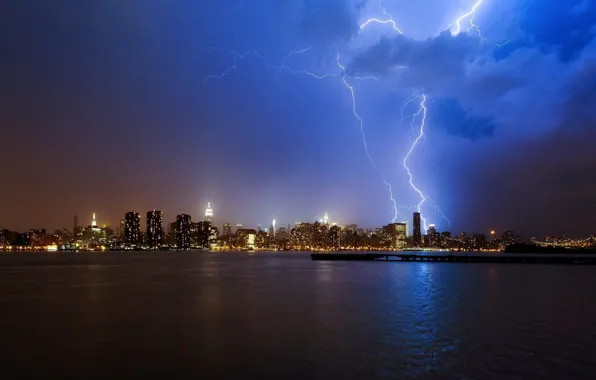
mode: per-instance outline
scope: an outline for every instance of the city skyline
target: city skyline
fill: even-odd
[[[595,232],[596,158],[593,147],[596,140],[596,98],[589,84],[594,80],[596,3],[588,1],[445,1],[389,2],[347,0],[264,2],[211,1],[147,2],[142,5],[94,0],[87,2],[14,2],[1,13],[0,31],[15,37],[3,42],[7,58],[0,77],[3,83],[0,124],[11,142],[2,146],[0,155],[7,162],[0,189],[0,228],[25,231],[31,228],[54,229],[71,226],[73,214],[82,217],[96,211],[98,219],[116,227],[125,211],[160,209],[171,223],[177,214],[203,215],[206,201],[212,201],[218,222],[268,227],[274,217],[279,225],[318,219],[327,211],[338,223],[377,226],[410,218],[414,209],[422,209],[422,225],[434,224],[439,231],[483,231],[512,229],[525,236],[567,235],[584,237]]]

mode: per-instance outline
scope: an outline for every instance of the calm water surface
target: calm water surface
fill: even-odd
[[[596,285],[596,269],[590,266],[353,262],[313,262],[305,253],[124,253],[113,252],[78,254],[0,254],[0,361],[3,379],[39,377],[92,378],[121,377],[176,377],[302,379],[367,379],[596,379],[596,304],[592,295]]]

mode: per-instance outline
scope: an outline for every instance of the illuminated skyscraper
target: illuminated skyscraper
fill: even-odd
[[[140,229],[141,218],[140,214],[135,212],[129,212],[125,214],[124,235],[124,243],[131,245],[137,245],[141,243],[141,227]]]
[[[422,244],[421,225],[421,216],[419,212],[414,212],[413,215],[413,235],[414,243],[418,245]]]
[[[389,236],[391,240],[391,249],[401,249],[405,248],[407,235],[406,231],[407,227],[406,223],[393,223],[383,228]]]
[[[146,237],[147,241],[147,245],[151,248],[157,249],[162,245],[163,241],[163,215],[161,211],[152,210],[152,211],[147,212],[147,232]]]
[[[269,233],[271,237],[275,238],[276,219],[273,219],[270,229],[269,228]]]
[[[329,224],[329,214],[328,216],[326,212],[325,215],[323,218],[323,223],[325,224]]]
[[[231,236],[232,234],[232,227],[230,223],[225,223],[223,226],[223,236]]]
[[[97,226],[96,218],[96,214],[94,212],[92,215],[92,219],[91,226],[92,228],[96,228]]]
[[[212,210],[210,202],[208,202],[207,208],[205,212],[205,221],[210,222],[212,222],[213,218],[213,210]]]
[[[191,245],[191,216],[186,214],[182,214],[177,216],[176,228],[177,246],[178,249],[189,249]]]

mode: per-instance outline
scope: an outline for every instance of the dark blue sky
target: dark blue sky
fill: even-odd
[[[527,235],[561,234],[578,235],[596,232],[596,129],[596,2],[589,0],[483,0],[473,20],[480,30],[468,29],[470,16],[462,20],[462,32],[456,35],[450,23],[471,10],[476,0],[384,1],[381,5],[404,34],[400,35],[388,24],[370,24],[361,31],[360,25],[369,18],[388,19],[376,0],[246,0],[242,1],[92,0],[24,0],[1,5],[0,122],[4,138],[0,155],[4,162],[0,203],[0,227],[14,229],[71,227],[74,213],[85,223],[94,210],[101,221],[113,225],[128,211],[164,210],[166,222],[186,211],[199,218],[208,200],[213,203],[217,223],[269,224],[274,215],[280,225],[319,218],[327,211],[333,221],[373,227],[392,222],[392,204],[381,174],[391,186],[403,219],[421,199],[411,187],[402,162],[418,132],[422,117],[408,117],[418,111],[422,94],[427,97],[426,135],[415,148],[409,162],[416,186],[437,203],[452,222],[451,228],[428,202],[421,207],[429,223],[457,232],[512,228]],[[359,123],[353,112],[351,95],[342,78],[355,90],[356,105],[375,170],[365,154]],[[317,80],[300,69],[319,75],[333,74]],[[404,103],[415,94],[419,97],[402,110]],[[337,65],[338,52],[345,72]]]

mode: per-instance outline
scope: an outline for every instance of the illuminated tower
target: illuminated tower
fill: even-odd
[[[212,222],[213,216],[213,210],[212,210],[210,202],[208,202],[208,204],[207,208],[205,212],[205,221]]]
[[[161,211],[152,210],[147,212],[147,234],[146,232],[147,245],[151,248],[157,249],[162,245],[163,241],[163,215]]]
[[[413,215],[413,233],[414,243],[418,245],[420,245],[422,241],[421,228],[421,214],[418,212],[414,212]]]
[[[126,244],[133,245],[137,245],[141,243],[141,231],[140,227],[141,219],[141,214],[134,212],[129,212],[125,214],[124,233],[124,240]]]
[[[276,220],[276,219],[273,219],[272,224],[270,230],[270,234],[274,239],[275,237]]]
[[[176,227],[177,249],[190,249],[191,243],[191,216],[186,214],[177,215]]]
[[[232,234],[232,227],[230,223],[225,223],[223,226],[223,235],[226,236],[231,236]]]
[[[329,220],[328,213],[326,212],[323,219],[323,223],[326,225],[330,224],[329,223]]]
[[[92,215],[92,219],[91,226],[92,228],[96,228],[97,226],[96,218],[96,214],[94,212]]]

